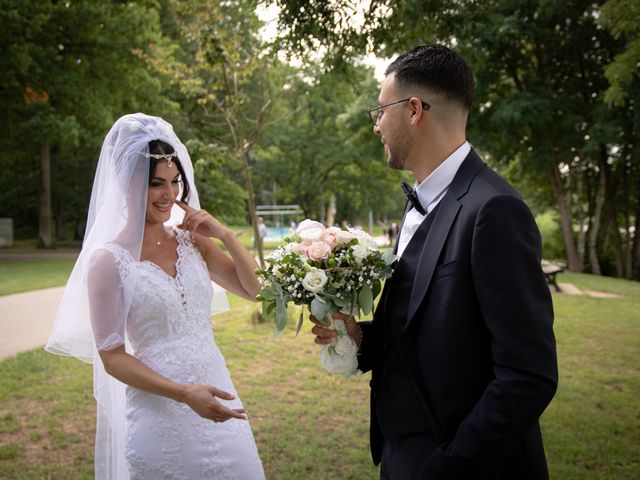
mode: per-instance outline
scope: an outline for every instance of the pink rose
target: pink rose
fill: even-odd
[[[304,240],[298,244],[295,248],[294,250],[298,253],[305,256],[309,256],[308,252],[309,248],[313,242],[310,240]]]
[[[337,238],[338,234],[342,231],[340,228],[334,227],[329,227],[324,230],[322,235],[321,240],[331,246],[331,247],[335,247],[338,243]]]
[[[307,248],[307,256],[315,260],[322,260],[328,258],[330,253],[332,249],[330,245],[322,241],[316,241],[311,243]]]
[[[343,244],[348,243],[353,240],[355,236],[349,232],[341,229],[338,229],[338,231],[336,235],[336,242],[339,246]]]

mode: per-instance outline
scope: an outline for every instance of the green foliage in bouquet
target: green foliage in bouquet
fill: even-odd
[[[339,311],[356,315],[362,313],[366,315],[372,312],[374,300],[381,291],[381,281],[391,275],[393,263],[396,257],[390,249],[382,253],[374,247],[373,239],[363,232],[357,232],[357,236],[343,230],[347,237],[345,241],[332,247],[319,241],[302,240],[296,235],[292,238],[288,238],[266,261],[265,267],[256,271],[263,278],[263,287],[257,298],[261,303],[264,316],[274,321],[276,334],[285,328],[288,321],[287,306],[291,303],[308,307],[312,315],[322,321],[331,313]],[[303,310],[299,318],[296,334],[303,324]]]

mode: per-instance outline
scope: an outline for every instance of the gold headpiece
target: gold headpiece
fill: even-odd
[[[153,158],[157,160],[165,160],[166,162],[167,167],[171,168],[173,164],[172,160],[173,158],[177,158],[177,153],[175,152],[171,152],[173,153],[163,154],[153,154],[149,153],[144,155],[148,158]]]

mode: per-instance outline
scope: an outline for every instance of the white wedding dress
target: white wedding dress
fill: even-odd
[[[171,277],[156,265],[148,261],[134,261],[127,251],[112,242],[106,246],[115,258],[121,276],[136,275],[135,288],[126,328],[133,355],[160,374],[176,382],[206,384],[237,395],[223,357],[215,342],[212,330],[210,309],[212,294],[212,285],[204,262],[189,233],[177,229],[178,253],[175,278]],[[264,479],[264,473],[248,421],[233,419],[220,423],[201,418],[185,404],[131,387],[127,387],[126,400],[127,440],[126,453],[131,479],[174,479],[179,480],[214,479]],[[231,408],[242,408],[241,401],[237,399],[233,401],[218,400]]]

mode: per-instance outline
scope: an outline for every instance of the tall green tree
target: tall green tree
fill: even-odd
[[[39,245],[47,247],[52,245],[52,209],[61,235],[68,216],[77,221],[85,215],[92,175],[101,140],[116,116],[141,106],[158,105],[158,83],[151,78],[138,54],[157,38],[159,18],[153,2],[124,3],[116,1],[95,2],[86,0],[54,1],[27,1],[3,0],[0,4],[0,41],[3,53],[0,63],[3,73],[0,89],[1,109],[0,122],[8,128],[8,136],[3,136],[0,163],[2,169],[16,174],[2,177],[0,200],[2,215],[17,216],[18,231],[27,231],[35,209],[39,212]],[[32,196],[39,189],[39,205],[11,193],[18,186]]]
[[[321,65],[310,65],[288,84],[280,102],[274,108],[272,120],[265,131],[263,145],[264,151],[259,173],[267,191],[270,185],[277,185],[277,203],[298,203],[307,217],[330,220],[329,205],[334,201],[337,211],[335,220],[361,223],[367,219],[369,210],[373,210],[377,218],[383,218],[402,209],[402,195],[399,188],[400,172],[389,172],[379,140],[372,132],[372,127],[367,114],[367,107],[375,103],[379,88],[370,68],[352,66],[349,72],[324,72]]]
[[[601,8],[600,24],[606,27],[616,39],[625,39],[625,48],[615,55],[612,62],[605,69],[605,74],[611,85],[606,93],[605,99],[609,102],[618,105],[623,105],[626,99],[632,96],[631,101],[638,98],[639,91],[638,84],[640,77],[640,0],[607,0]]]
[[[253,227],[255,239],[259,237],[255,209],[253,166],[256,148],[273,102],[272,82],[269,77],[273,58],[259,34],[261,23],[255,13],[256,2],[252,0],[214,1],[207,2],[166,0],[163,4],[163,27],[165,38],[147,59],[153,66],[181,106],[188,123],[201,142],[212,146],[217,145],[233,155],[245,184],[249,215]],[[256,241],[259,257],[262,262],[261,243]]]
[[[526,167],[528,176],[540,184],[549,184],[560,218],[570,270],[582,271],[586,264],[595,272],[600,271],[600,258],[613,243],[618,273],[630,276],[634,266],[627,260],[637,244],[633,226],[638,220],[636,175],[638,164],[634,139],[639,135],[632,104],[628,110],[608,105],[604,98],[609,85],[605,71],[622,52],[634,52],[637,23],[614,22],[622,33],[613,35],[599,25],[598,19],[608,8],[600,9],[602,3],[583,0],[564,1],[510,0],[503,1],[411,0],[369,2],[361,12],[349,2],[350,7],[343,10],[342,5],[314,0],[274,0],[281,8],[280,27],[292,48],[303,49],[312,44],[324,45],[337,68],[348,58],[371,51],[385,55],[405,51],[417,44],[437,41],[456,48],[470,63],[477,79],[477,99],[470,117],[469,139],[497,165],[518,161]],[[608,6],[620,13],[623,4],[634,12],[636,3],[611,0]],[[635,83],[623,84],[632,94]],[[627,77],[636,78],[637,68]]]
[[[616,203],[622,203],[622,214],[614,214],[612,223],[614,231],[617,271],[619,276],[640,278],[640,154],[634,141],[637,137],[640,129],[640,113],[637,108],[640,95],[640,0],[609,0],[602,4],[600,22],[614,37],[625,42],[624,48],[614,56],[613,60],[605,69],[605,74],[610,84],[604,98],[610,105],[624,107],[625,127],[626,138],[617,144],[615,153],[626,172],[622,182],[622,188],[616,191],[621,193],[621,198]],[[634,231],[633,238],[623,242],[619,233],[617,217],[621,217],[620,221],[628,232]]]

